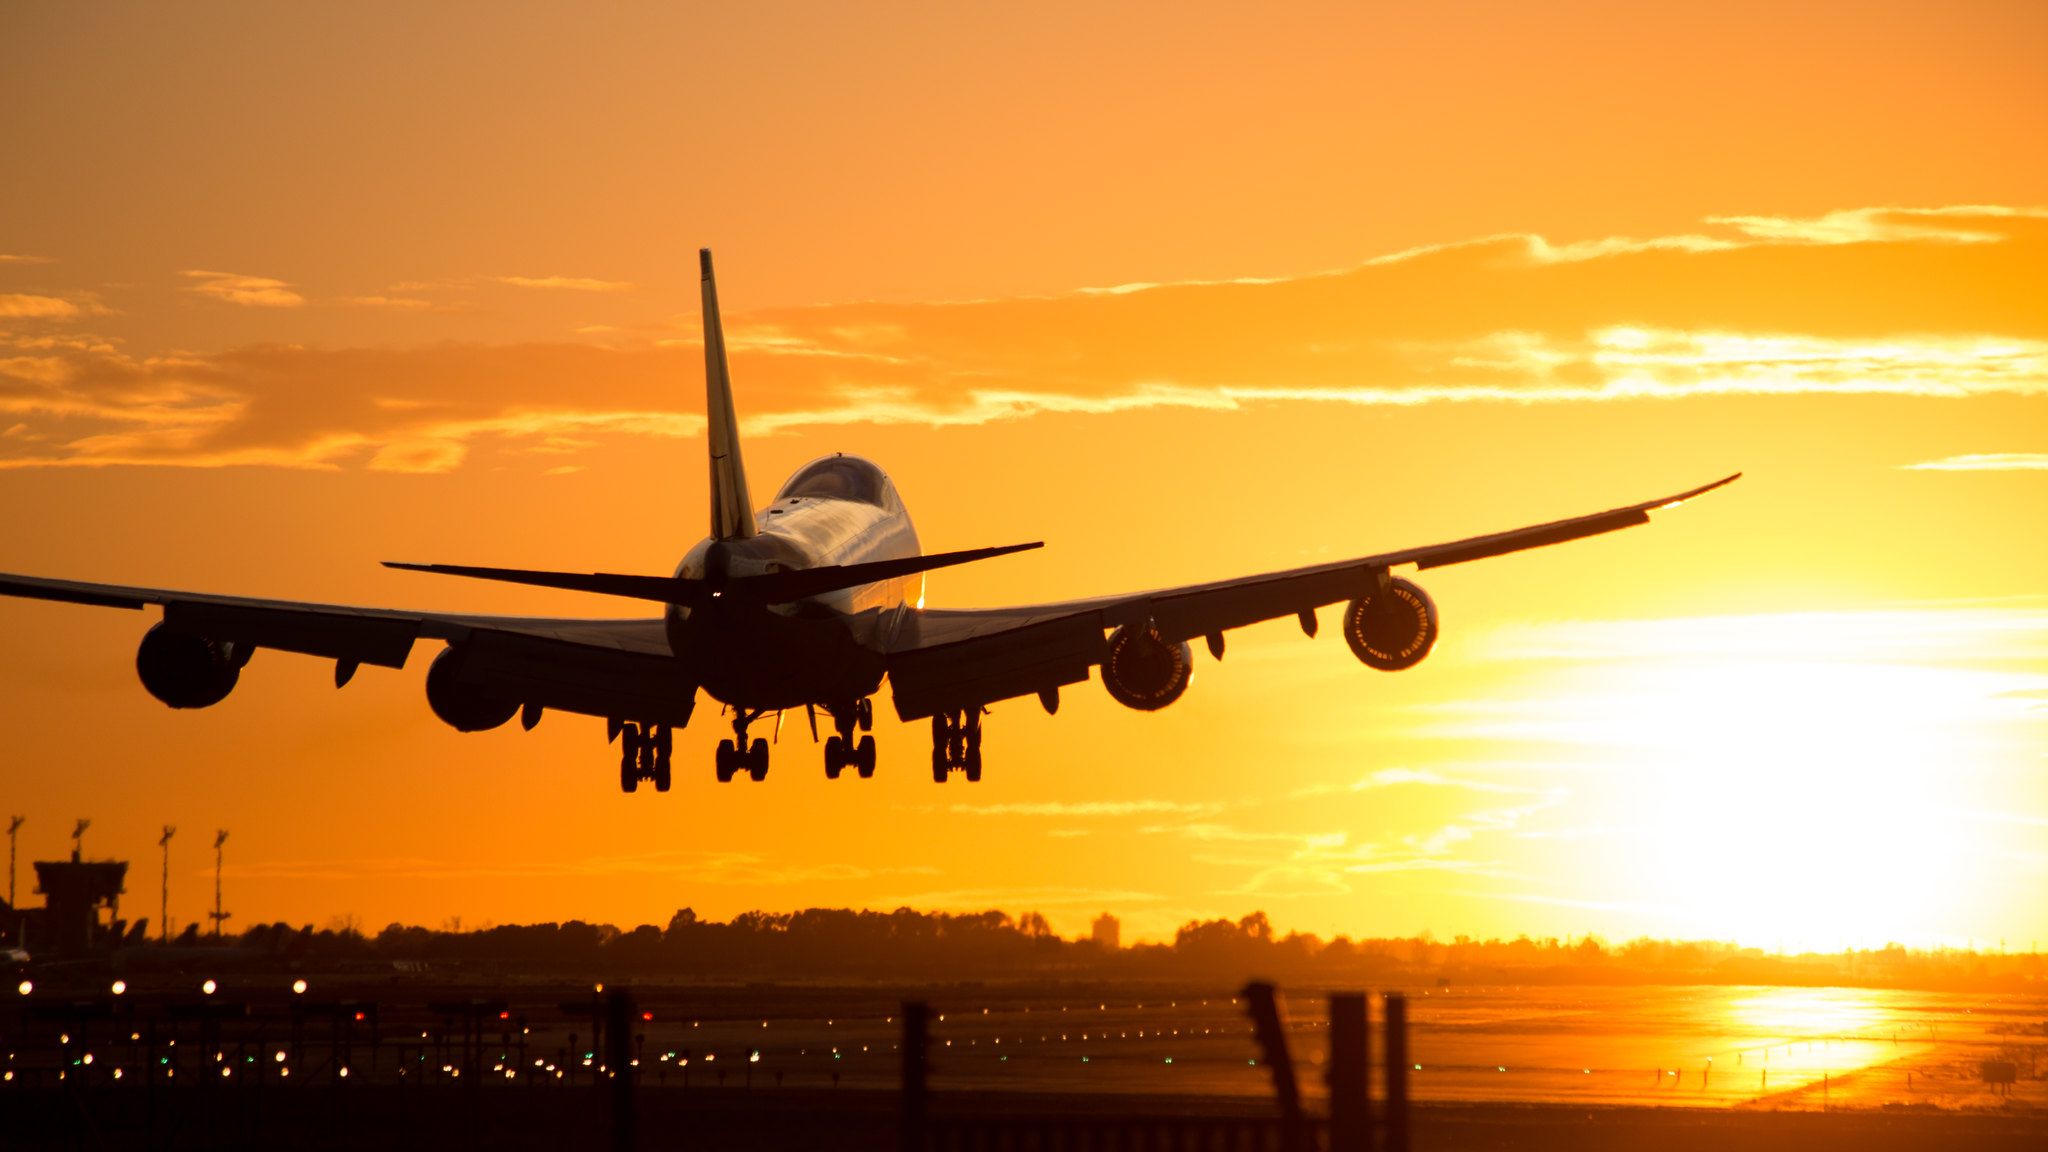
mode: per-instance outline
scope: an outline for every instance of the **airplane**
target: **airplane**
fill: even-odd
[[[803,465],[757,510],[750,499],[710,250],[699,253],[706,374],[710,532],[665,576],[386,562],[386,567],[621,597],[661,606],[651,619],[569,619],[468,615],[296,602],[0,574],[0,594],[131,610],[160,605],[163,616],[141,639],[135,663],[144,688],[170,708],[205,708],[225,700],[256,651],[267,648],[332,659],[338,689],[364,664],[401,669],[419,639],[445,641],[424,678],[428,706],[461,733],[498,728],[517,716],[528,731],[550,710],[605,718],[608,742],[620,743],[620,789],[670,790],[673,731],[690,723],[700,691],[727,709],[733,734],[714,754],[717,781],[767,776],[770,745],[748,729],[764,717],[802,708],[815,742],[820,711],[835,728],[823,748],[826,777],[874,775],[873,699],[887,678],[898,718],[932,723],[932,780],[982,777],[983,716],[993,702],[1033,696],[1055,714],[1063,687],[1085,682],[1097,668],[1110,697],[1133,710],[1156,711],[1180,699],[1191,683],[1195,638],[1220,661],[1227,630],[1292,615],[1312,638],[1319,608],[1343,602],[1342,636],[1358,660],[1384,672],[1412,668],[1430,653],[1439,633],[1438,609],[1421,587],[1392,570],[1434,568],[1575,540],[1647,522],[1655,512],[1733,482],[1741,473],[1672,496],[1503,532],[1228,580],[1056,603],[989,609],[926,609],[924,575],[929,571],[1040,547],[1042,542],[925,554],[901,496],[883,469],[856,455],[834,454]]]

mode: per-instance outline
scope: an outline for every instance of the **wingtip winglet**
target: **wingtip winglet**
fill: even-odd
[[[1684,502],[1732,483],[1744,475],[1739,471],[1723,478],[1666,499],[1651,506],[1650,510],[1661,510],[1673,507]]]

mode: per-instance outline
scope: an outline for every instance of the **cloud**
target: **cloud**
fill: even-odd
[[[432,301],[414,297],[374,295],[343,297],[340,302],[352,306],[388,310],[423,311],[437,307]]]
[[[517,276],[500,276],[492,278],[498,283],[528,289],[578,291],[583,292],[624,292],[633,290],[635,286],[631,283],[588,278],[556,276],[535,277]]]
[[[982,911],[1007,907],[1022,909],[1125,906],[1142,903],[1153,903],[1163,899],[1159,894],[1133,890],[1047,886],[1006,888],[965,888],[886,896],[873,901],[874,905],[918,908],[936,911]]]
[[[305,299],[282,280],[233,273],[199,270],[186,270],[180,274],[195,282],[187,286],[187,291],[223,302],[249,307],[276,308],[295,308],[304,305]]]
[[[1148,799],[1127,801],[999,803],[984,805],[957,803],[950,805],[949,811],[957,814],[1019,816],[1088,817],[1167,813],[1195,813],[1215,810],[1215,805]]]
[[[1047,414],[1104,414],[1170,408],[1220,412],[1306,403],[1360,406],[1607,404],[1722,396],[1877,395],[1951,398],[2048,395],[2048,321],[2034,288],[2048,259],[2048,215],[2034,208],[1858,209],[1812,218],[1722,217],[1698,233],[1553,244],[1537,236],[1506,236],[1411,250],[1332,273],[1287,279],[1125,286],[1053,297],[932,304],[867,303],[736,312],[726,319],[749,434],[852,425],[970,426]],[[690,435],[702,424],[686,382],[701,374],[701,344],[687,325],[583,332],[590,342],[368,349],[259,346],[179,358],[56,348],[0,377],[0,418],[34,422],[43,442],[0,446],[0,466],[251,465],[434,472],[463,467],[484,443],[534,455],[536,469],[560,469],[615,435]],[[195,271],[191,291],[255,306],[304,303],[283,281]],[[499,283],[563,290],[625,290],[616,282],[552,277],[497,277]],[[420,309],[423,298],[398,289],[344,301],[358,307]],[[42,310],[66,305],[56,297],[0,297]]]
[[[30,255],[0,253],[0,265],[13,264],[47,264],[52,262],[50,258]]]
[[[1906,470],[1939,471],[2048,471],[2048,453],[1985,453],[1959,455],[1902,466]]]
[[[57,297],[27,294],[0,294],[0,318],[17,319],[71,319],[81,314],[79,306],[70,301]]]

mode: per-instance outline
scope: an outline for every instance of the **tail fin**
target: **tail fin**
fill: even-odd
[[[710,249],[700,249],[704,348],[706,359],[707,413],[707,441],[710,467],[711,535],[716,540],[744,539],[757,533],[741,452]]]

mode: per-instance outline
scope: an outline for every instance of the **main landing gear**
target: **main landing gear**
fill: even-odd
[[[635,793],[641,780],[652,780],[657,792],[668,792],[671,785],[671,756],[673,748],[672,732],[669,726],[626,722],[618,725],[614,735],[621,743],[620,779],[622,792]]]
[[[837,779],[845,768],[854,767],[861,779],[872,778],[876,765],[876,745],[872,735],[861,736],[856,744],[854,733],[857,727],[862,733],[871,730],[873,721],[872,701],[864,698],[848,707],[835,709],[831,712],[837,733],[827,738],[824,745],[825,772],[828,779]]]
[[[980,781],[982,764],[981,743],[982,734],[981,719],[984,710],[979,706],[963,712],[939,713],[932,717],[933,742],[932,771],[934,783],[945,783],[951,771],[961,770],[969,783]]]
[[[749,710],[735,708],[733,714],[734,739],[721,741],[716,752],[716,778],[722,783],[730,782],[738,772],[744,771],[756,782],[764,780],[769,767],[769,745],[764,738],[754,738],[749,745],[747,730],[750,723],[764,715],[766,710]]]

